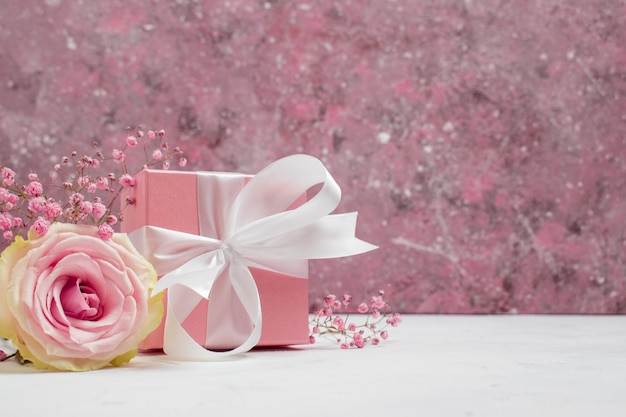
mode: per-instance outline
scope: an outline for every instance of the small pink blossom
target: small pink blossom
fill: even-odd
[[[381,314],[380,313],[378,310],[374,309],[371,312],[371,316],[374,320],[375,319],[379,318]]]
[[[87,187],[87,192],[90,193],[95,193],[97,190],[96,184],[94,183],[89,183]]]
[[[102,218],[106,213],[106,209],[107,210],[105,205],[99,202],[95,202],[97,203],[93,203],[92,212],[93,215],[98,219]]]
[[[343,330],[344,328],[344,321],[342,317],[337,316],[333,319],[332,323],[340,330]]]
[[[18,228],[22,226],[23,222],[23,220],[19,217],[13,217],[12,220],[12,226],[16,228]]]
[[[371,342],[373,346],[374,345],[378,345],[380,342],[380,340],[378,338],[374,337]]]
[[[126,156],[124,152],[118,149],[113,149],[112,154],[113,158],[116,162],[120,163],[124,162]]]
[[[119,179],[119,183],[124,187],[132,187],[135,185],[135,181],[133,177],[128,174],[123,174]]]
[[[41,183],[37,181],[31,181],[26,187],[24,191],[27,194],[33,196],[39,196],[44,193],[43,192],[43,187]]]
[[[45,206],[45,201],[43,197],[33,197],[28,200],[28,210],[33,213],[38,213],[43,211]]]
[[[109,215],[107,218],[107,224],[111,225],[115,225],[118,221],[117,217],[114,215]]]
[[[365,341],[362,334],[360,333],[355,333],[353,337],[354,342],[357,347],[360,348],[364,347],[365,345]]]
[[[38,180],[38,175],[34,172],[31,171],[28,175],[29,182],[30,181],[34,181]]]
[[[185,157],[181,157],[178,162],[179,167],[184,167],[186,166],[188,161],[187,160]]]
[[[138,141],[137,137],[133,136],[129,136],[126,138],[126,142],[129,147],[136,147],[138,143]]]
[[[114,234],[114,231],[112,227],[107,224],[103,224],[98,227],[98,233],[99,237],[103,240],[108,240],[112,238]]]
[[[350,323],[348,326],[348,330],[352,332],[354,332],[355,331],[357,327],[355,323]]]
[[[93,210],[93,206],[91,202],[87,201],[84,201],[80,203],[79,209],[81,213],[86,214],[91,214]]]
[[[347,307],[350,303],[352,299],[352,296],[347,294],[344,294],[341,301],[344,307]]]
[[[153,130],[149,130],[147,133],[147,135],[150,140],[155,139],[157,135],[156,134]]]
[[[83,187],[87,185],[90,181],[89,177],[87,176],[80,176],[77,181],[80,186]]]
[[[388,338],[388,332],[385,330],[384,330],[380,332],[380,336],[383,340],[387,340]]]
[[[386,320],[387,323],[394,327],[397,327],[401,321],[402,321],[399,313],[394,313],[393,316]]]
[[[109,183],[108,179],[104,177],[98,177],[96,180],[96,188],[101,189],[105,189],[108,187]]]
[[[372,296],[370,301],[371,305],[371,307],[376,309],[380,309],[384,308],[385,304],[385,301],[384,301],[382,296],[380,295],[378,296]]]
[[[309,338],[309,342],[310,344],[314,344],[316,341],[315,337],[312,335],[310,335]]]
[[[362,303],[357,307],[357,311],[362,314],[366,313],[368,312],[368,308],[367,304],[363,303]]]
[[[62,208],[60,204],[54,201],[46,201],[45,206],[44,204],[43,211],[45,216],[48,220],[52,220],[61,215],[62,213]]]
[[[19,197],[15,194],[8,192],[4,197],[4,201],[7,203],[14,205],[19,201]]]
[[[9,229],[12,227],[12,218],[10,214],[5,212],[1,212],[3,213],[0,213],[0,230],[4,230]]]
[[[10,186],[14,184],[15,180],[15,172],[9,168],[5,167],[3,167],[0,171],[0,176],[1,174],[3,180],[2,183],[3,186]]]
[[[320,333],[320,329],[319,326],[314,326],[312,329],[312,333],[314,334],[318,334]]]
[[[33,224],[32,229],[40,236],[44,236],[47,232],[50,226],[50,222],[42,217],[39,217]]]
[[[159,149],[155,149],[152,153],[152,158],[156,160],[160,160],[163,158],[163,154],[162,153]]]
[[[341,343],[340,348],[343,349],[348,349],[349,347],[349,345],[348,344],[344,342],[345,343]]]
[[[332,306],[334,302],[336,297],[332,294],[329,294],[324,297],[324,302],[326,306],[327,307],[328,307]]]
[[[169,170],[170,166],[170,163],[166,161],[164,163],[163,161],[162,168],[164,170]]]
[[[82,194],[78,193],[72,193],[74,194],[70,195],[69,200],[70,204],[74,205],[78,205],[84,200],[84,196]]]
[[[8,240],[12,240],[13,238],[13,232],[10,230],[5,230],[3,233],[3,238]]]

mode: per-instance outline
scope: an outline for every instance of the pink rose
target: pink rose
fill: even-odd
[[[154,269],[134,248],[125,234],[115,234],[109,241],[98,238],[98,229],[93,226],[62,223],[53,223],[44,237],[31,233],[28,240],[17,237],[14,243],[3,252],[0,259],[0,336],[11,340],[23,357],[40,369],[83,370],[99,369],[110,364],[117,366],[130,361],[136,354],[140,341],[159,325],[163,314],[163,304],[160,297],[149,297],[157,278]]]

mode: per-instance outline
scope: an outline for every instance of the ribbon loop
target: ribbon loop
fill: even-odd
[[[263,169],[237,194],[225,190],[223,201],[215,201],[214,194],[215,178],[207,173],[198,173],[198,212],[201,235],[214,228],[219,236],[198,236],[152,226],[145,226],[129,234],[134,244],[154,266],[161,277],[156,289],[169,291],[164,340],[164,352],[182,359],[207,360],[248,351],[258,343],[261,333],[262,315],[258,289],[248,267],[252,266],[297,277],[298,273],[293,268],[293,260],[333,258],[354,255],[370,251],[377,247],[355,237],[357,212],[331,215],[341,200],[341,190],[321,161],[311,156],[298,154],[282,158]],[[236,295],[252,324],[242,344],[227,352],[212,352],[199,345],[185,331],[181,324],[190,311],[182,297],[180,287],[187,287],[203,298],[213,298],[214,283],[225,275],[228,279],[227,287]],[[299,206],[291,208],[294,202],[316,186],[320,189]]]

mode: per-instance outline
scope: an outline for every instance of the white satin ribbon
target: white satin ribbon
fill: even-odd
[[[154,266],[160,277],[153,293],[169,289],[164,337],[164,350],[168,355],[185,360],[209,360],[248,351],[258,343],[261,335],[262,316],[258,289],[248,267],[254,267],[298,277],[302,273],[301,260],[343,257],[362,253],[378,248],[355,237],[357,212],[330,215],[339,204],[342,191],[320,160],[308,155],[298,154],[283,158],[269,165],[250,180],[237,195],[227,195],[234,187],[223,187],[220,198],[214,198],[215,174],[198,172],[198,181],[200,236],[152,226],[145,226],[129,234],[130,239],[137,248]],[[221,296],[210,292],[216,287],[229,289],[239,301],[250,321],[243,341],[233,349],[226,351],[211,351],[198,344],[185,330],[181,324],[201,300]],[[312,187],[321,185],[319,191],[300,206],[289,210],[292,204]]]

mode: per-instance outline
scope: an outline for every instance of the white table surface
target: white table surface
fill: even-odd
[[[330,342],[278,350],[255,350],[229,361],[204,363],[174,362],[161,355],[140,355],[127,366],[83,373],[39,372],[11,361],[0,363],[0,416],[12,415],[123,416],[139,413],[143,416],[232,416],[255,415],[288,416],[496,416],[500,417],[529,416],[626,416],[626,316],[491,316],[403,315],[403,324],[390,330],[390,339],[382,344],[359,349],[342,350]]]

